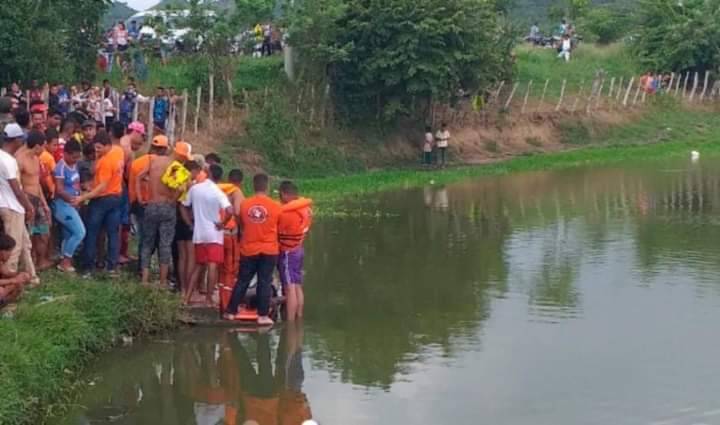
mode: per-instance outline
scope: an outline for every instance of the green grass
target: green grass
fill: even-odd
[[[71,402],[81,384],[79,375],[84,365],[96,354],[107,350],[114,346],[121,335],[138,335],[155,332],[175,326],[180,304],[175,297],[161,291],[141,287],[136,283],[103,281],[87,282],[51,274],[43,277],[46,283],[42,288],[25,293],[14,318],[0,318],[0,425],[19,425],[40,423],[51,414],[56,414]]]
[[[598,70],[604,70],[608,78],[615,77],[618,81],[622,77],[627,81],[633,76],[641,74],[641,68],[623,44],[615,44],[604,46],[583,43],[574,51],[570,63],[565,63],[557,58],[557,52],[553,49],[534,48],[528,45],[522,45],[516,49],[517,59],[517,81],[525,83],[533,79],[535,86],[535,95],[539,95],[546,79],[551,81],[548,90],[548,97],[552,98],[559,95],[563,78],[567,81],[567,90],[571,92],[577,91],[584,80],[586,90]]]
[[[574,142],[585,147],[552,154],[542,154],[518,157],[510,160],[482,166],[463,166],[439,170],[400,169],[371,172],[354,175],[315,179],[299,179],[300,188],[306,195],[314,198],[321,214],[333,214],[338,201],[386,190],[417,187],[432,184],[446,184],[470,178],[502,175],[518,172],[559,169],[588,165],[601,165],[630,160],[650,160],[681,155],[689,155],[691,150],[698,150],[702,152],[720,152],[720,140],[716,139],[720,131],[720,117],[717,113],[692,111],[671,105],[663,105],[651,110],[641,119],[631,124],[603,129],[572,129],[573,135],[581,130],[586,143]],[[569,144],[573,138],[566,135]]]

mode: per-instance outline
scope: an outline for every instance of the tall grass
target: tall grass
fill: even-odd
[[[96,354],[112,347],[120,335],[134,335],[157,331],[175,326],[180,303],[174,297],[160,291],[141,287],[135,283],[123,282],[83,282],[52,274],[44,287],[26,294],[17,311],[15,318],[0,318],[0,425],[20,425],[41,423],[44,418],[62,408],[76,394],[73,390],[78,384],[79,374],[84,364]]]
[[[579,47],[574,51],[570,62],[566,63],[557,57],[557,52],[553,49],[536,48],[529,45],[522,45],[516,49],[517,59],[517,80],[525,83],[533,79],[537,87],[543,85],[546,80],[550,80],[552,89],[549,94],[558,95],[562,80],[567,80],[567,90],[572,92],[578,90],[583,80],[587,87],[599,70],[603,70],[608,78],[614,77],[618,80],[622,77],[627,81],[633,76],[639,75],[641,70],[637,62],[624,45],[619,43],[606,46],[600,46],[592,44],[581,43]]]

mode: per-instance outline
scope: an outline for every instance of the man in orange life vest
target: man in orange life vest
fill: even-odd
[[[278,233],[278,223],[281,212],[281,206],[267,195],[269,180],[268,176],[264,174],[256,174],[253,179],[253,184],[255,195],[245,200],[242,204],[239,217],[242,227],[242,234],[240,250],[242,256],[237,284],[233,290],[231,299],[224,317],[228,320],[235,320],[240,303],[244,300],[248,288],[253,278],[257,274],[258,324],[262,326],[271,326],[275,323],[269,316],[270,304],[272,293],[271,283],[273,271],[276,265],[279,252]]]
[[[239,229],[237,221],[233,218],[227,224],[224,230],[224,261],[220,271],[220,283],[229,288],[233,287],[239,271],[240,252]],[[236,215],[240,215],[241,205],[245,198],[242,189],[243,178],[244,178],[242,171],[238,169],[234,169],[230,171],[228,178],[228,183],[219,183],[218,186],[228,197],[228,199],[232,205]]]
[[[290,181],[283,181],[280,185],[279,189],[283,212],[280,217],[278,225],[278,234],[280,249],[280,254],[278,260],[278,269],[283,290],[287,297],[287,319],[291,321],[302,318],[304,310],[303,273],[304,263],[304,248],[303,244],[312,223],[312,200],[299,197],[298,190],[295,184]]]

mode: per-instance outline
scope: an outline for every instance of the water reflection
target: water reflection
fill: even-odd
[[[720,320],[720,221],[716,218],[720,205],[720,161],[704,158],[702,162],[634,163],[605,168],[587,168],[486,178],[459,184],[388,193],[351,201],[348,207],[361,210],[350,219],[324,219],[316,225],[307,246],[307,328],[287,327],[277,334],[249,336],[222,330],[185,330],[165,343],[156,342],[114,353],[97,367],[99,379],[83,403],[89,407],[69,423],[198,424],[240,424],[251,419],[262,425],[295,424],[314,415],[323,424],[375,425],[379,423],[452,424],[501,423],[629,425],[664,423],[668,425],[720,424],[716,394],[720,393],[716,323]]]
[[[195,330],[183,332],[176,340],[144,344],[136,349],[128,349],[108,359],[100,368],[103,372],[98,374],[92,390],[83,402],[89,408],[74,415],[65,423],[72,424],[100,424],[104,423],[125,424],[182,424],[213,425],[222,424],[299,425],[312,417],[310,405],[303,389],[305,374],[303,364],[303,327],[301,323],[284,326],[277,337],[266,334],[245,334],[232,331],[208,330]]]

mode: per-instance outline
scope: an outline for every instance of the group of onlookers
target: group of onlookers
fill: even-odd
[[[97,119],[91,112],[92,94],[76,103],[73,111],[65,113],[56,106],[47,107],[57,99],[36,98],[29,102],[29,112],[21,90],[10,89],[8,97],[0,97],[0,127],[3,131],[0,155],[0,216],[4,230],[0,234],[0,304],[15,301],[25,285],[41,283],[37,272],[54,267],[64,273],[76,273],[76,266],[83,277],[90,277],[103,270],[111,276],[117,275],[120,267],[134,260],[129,253],[131,231],[135,223],[139,269],[143,284],[151,284],[152,255],[157,252],[160,287],[170,287],[171,279],[187,304],[203,302],[211,306],[218,304],[217,292],[220,285],[233,292],[224,310],[226,319],[236,319],[240,305],[247,303],[246,291],[257,275],[257,322],[264,325],[272,324],[269,314],[270,301],[275,293],[272,283],[274,270],[278,269],[290,319],[302,316],[304,297],[302,289],[303,242],[310,228],[312,201],[299,197],[297,187],[288,180],[279,185],[280,202],[270,199],[269,176],[260,173],[253,178],[254,196],[245,199],[242,186],[244,173],[234,168],[225,181],[219,154],[193,155],[191,144],[181,141],[172,144],[163,131],[166,114],[153,114],[156,135],[148,143],[145,125],[137,121]],[[204,296],[200,302],[196,296],[197,288]]]

